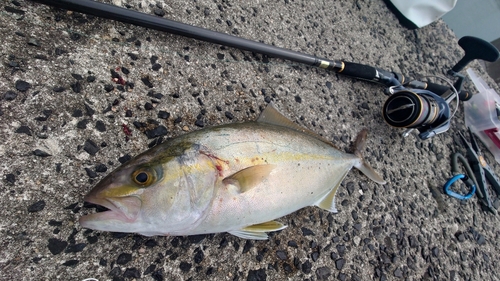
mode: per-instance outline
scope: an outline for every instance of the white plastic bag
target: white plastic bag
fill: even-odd
[[[401,14],[418,27],[422,27],[431,23],[437,20],[455,7],[457,0],[390,0],[396,9],[398,9]]]

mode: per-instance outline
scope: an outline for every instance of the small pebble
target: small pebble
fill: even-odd
[[[82,84],[79,83],[81,82],[77,82],[75,83],[74,83],[70,85],[71,89],[74,92],[78,94],[79,93],[82,91]]]
[[[28,212],[30,213],[39,212],[43,210],[45,208],[46,204],[44,200],[41,200],[34,203],[28,207]]]
[[[185,272],[189,272],[192,266],[192,264],[187,262],[182,261],[180,264],[179,269],[180,267],[181,271]]]
[[[33,155],[40,157],[47,157],[52,156],[52,155],[42,150],[38,149],[37,149],[33,151]]]
[[[198,249],[196,252],[195,250],[194,261],[196,264],[200,264],[203,260],[204,259],[204,255],[203,251],[202,251]]]
[[[75,109],[72,114],[72,117],[82,117],[83,115],[83,114],[82,110],[79,109]]]
[[[103,173],[107,171],[107,169],[106,165],[102,164],[98,164],[95,168],[95,171],[101,173]]]
[[[199,119],[195,121],[195,125],[199,127],[204,127],[204,121],[201,119]]]
[[[401,269],[399,268],[397,268],[394,272],[394,276],[398,278],[403,278],[403,273]]]
[[[81,120],[77,123],[76,127],[79,129],[86,129],[87,125],[90,121],[89,119],[84,119],[82,120]]]
[[[24,126],[21,126],[17,129],[16,129],[15,133],[24,134],[29,135],[27,136],[32,136],[32,134],[31,130],[28,126],[22,125]]]
[[[319,258],[319,253],[320,252],[316,251],[312,253],[311,256],[312,259],[315,263]]]
[[[70,38],[75,41],[79,41],[77,40],[81,39],[81,35],[79,33],[75,32],[74,32],[70,34]]]
[[[89,236],[88,235],[87,240],[89,244],[94,244],[98,242],[98,237],[96,236]]]
[[[91,178],[96,178],[98,176],[96,172],[88,168],[85,168],[85,170],[87,174],[88,177]]]
[[[329,267],[325,266],[316,269],[316,275],[318,278],[318,280],[328,280],[331,274],[331,269]]]
[[[432,250],[431,250],[434,257],[438,257],[439,253],[439,248],[435,247],[433,247]]]
[[[459,242],[464,242],[465,240],[465,235],[461,232],[457,232],[456,234],[455,232],[455,237],[457,238]]]
[[[39,41],[35,38],[30,38],[28,41],[28,45],[39,47],[40,45]]]
[[[137,54],[131,53],[127,53],[127,54],[131,59],[135,61],[135,60],[139,60],[137,59],[139,58]]]
[[[132,255],[128,253],[123,253],[119,255],[116,261],[116,263],[120,265],[124,265],[131,261],[132,259]]]
[[[165,111],[160,110],[157,115],[158,117],[159,118],[164,119],[168,119],[170,117],[170,113]]]
[[[14,174],[10,173],[6,175],[5,180],[11,184],[14,184],[16,180],[16,178]]]
[[[246,281],[263,281],[267,280],[267,275],[264,268],[263,270],[261,267],[261,269],[255,270],[249,270]]]
[[[337,253],[333,252],[331,252],[330,256],[332,260],[336,260],[339,256],[338,257]]]
[[[480,233],[477,239],[477,243],[480,245],[484,245],[486,242],[485,237],[482,235]]]
[[[83,80],[83,76],[79,74],[73,73],[71,75],[74,79],[79,80]]]
[[[143,274],[143,275],[147,275],[153,273],[155,271],[156,267],[156,265],[155,264],[151,264],[151,265],[147,267]]]
[[[78,243],[80,244],[70,245],[66,248],[65,253],[74,253],[83,251],[83,249],[88,245],[85,243]]]
[[[149,76],[145,76],[141,78],[141,80],[144,84],[145,85],[149,88],[153,88],[154,86],[150,80],[149,81]]]
[[[95,142],[89,139],[88,138],[85,142],[84,147],[84,151],[85,151],[89,154],[93,156],[97,153],[100,149]]]
[[[85,102],[85,106],[86,114],[89,116],[93,116],[95,114],[95,110],[86,103]]]
[[[345,260],[342,258],[338,259],[335,262],[335,264],[337,269],[340,270],[344,267],[345,263]]]
[[[110,92],[114,90],[114,86],[111,84],[107,84],[104,86],[104,90],[107,92]]]
[[[151,248],[152,248],[158,245],[158,242],[154,239],[148,239],[144,244],[146,247]]]
[[[285,252],[281,250],[277,250],[279,251],[276,251],[276,255],[277,255],[279,259],[284,260],[288,259],[287,258],[287,256]]]
[[[65,262],[62,264],[65,266],[75,266],[80,262],[77,260],[69,260]]]
[[[151,130],[146,130],[145,133],[149,140],[150,139],[155,138],[160,136],[164,136],[164,135],[168,134],[168,131],[166,127],[162,125],[159,126]]]
[[[107,131],[106,130],[106,128],[104,122],[100,120],[98,120],[97,122],[96,120],[96,125],[95,127],[98,131],[103,132]]]
[[[127,154],[123,156],[118,158],[118,161],[122,164],[123,164],[131,160],[133,158],[128,154]]]
[[[312,265],[310,261],[308,260],[307,260],[302,264],[301,269],[303,273],[308,274],[311,272]]]
[[[126,278],[131,278],[129,279],[135,278],[137,279],[141,277],[140,271],[136,268],[135,267],[133,268],[127,268],[123,274],[123,277]]]
[[[231,112],[227,111],[226,110],[225,115],[229,120],[233,120],[234,118],[234,116]]]
[[[161,68],[162,67],[161,64],[156,63],[152,65],[152,70],[157,71],[159,71]]]
[[[307,228],[303,227],[300,229],[302,230],[302,234],[305,236],[313,236],[315,235],[313,231]]]
[[[17,80],[15,83],[15,85],[16,89],[22,92],[26,92],[27,90],[31,88],[31,84],[25,81],[21,80]]]
[[[17,98],[18,94],[16,92],[12,91],[8,90],[10,91],[7,91],[4,95],[4,99],[8,101],[11,101]]]
[[[60,253],[64,251],[68,244],[66,241],[63,241],[59,239],[54,238],[50,238],[48,241],[48,247],[50,252],[54,255],[60,254]]]
[[[121,268],[119,267],[114,267],[108,274],[109,276],[113,276],[116,277],[120,275],[121,275]],[[120,280],[124,280],[122,279],[117,279]]]
[[[160,17],[166,16],[165,15],[165,11],[161,9],[157,8],[154,9],[154,14]]]

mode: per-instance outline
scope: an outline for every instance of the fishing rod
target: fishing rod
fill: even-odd
[[[442,85],[434,83],[407,79],[404,75],[363,64],[337,60],[331,60],[231,35],[203,28],[124,8],[91,0],[31,0],[37,2],[55,7],[72,11],[170,33],[212,43],[262,54],[320,68],[347,76],[380,84],[388,87],[385,92],[390,95],[383,107],[383,117],[388,124],[395,127],[409,129],[402,135],[406,136],[414,129],[418,129],[420,139],[428,139],[449,129],[451,119],[453,115],[450,110],[449,103],[454,99],[467,100],[472,96],[461,90],[465,77],[459,73],[470,62],[476,59],[480,59],[492,62],[497,60],[500,52],[490,43],[481,39],[469,36],[461,38],[458,42],[465,52],[464,56],[447,74],[457,80],[453,83],[446,80],[449,85]]]

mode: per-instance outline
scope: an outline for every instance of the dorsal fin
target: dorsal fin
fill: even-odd
[[[286,117],[277,110],[272,103],[269,103],[256,121],[261,123],[265,123],[284,127],[306,134],[311,136],[337,149],[339,149],[335,145],[326,139],[314,132],[306,128],[300,126],[295,123]]]

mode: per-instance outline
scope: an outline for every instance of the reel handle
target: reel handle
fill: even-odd
[[[499,58],[500,54],[496,47],[490,43],[482,39],[470,36],[463,36],[458,42],[461,48],[465,51],[465,55],[463,57],[450,71],[457,73],[461,71],[468,63],[476,59],[481,59],[486,61],[493,62]]]

